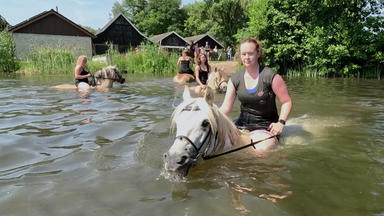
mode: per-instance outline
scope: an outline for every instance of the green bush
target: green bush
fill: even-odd
[[[95,73],[96,71],[100,70],[104,67],[107,66],[106,63],[99,61],[87,61],[87,66],[89,70],[91,73]]]
[[[20,66],[16,60],[15,51],[15,44],[14,42],[11,34],[7,32],[6,28],[5,30],[0,32],[0,72],[12,72],[17,70],[21,67]]]
[[[107,60],[108,60],[108,64],[115,65],[121,70],[125,70],[132,73],[142,73],[162,75],[166,75],[175,74],[178,69],[176,64],[179,56],[176,53],[164,51],[153,45],[142,45],[140,50],[131,50],[125,54],[120,54],[110,48]]]
[[[62,49],[56,49],[49,47],[33,50],[30,55],[28,60],[31,66],[32,66],[32,70],[37,72],[49,74],[60,73],[68,74],[73,72],[75,60],[70,50]]]

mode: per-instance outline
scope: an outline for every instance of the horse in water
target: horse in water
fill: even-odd
[[[225,93],[227,89],[228,81],[228,76],[227,76],[222,68],[216,68],[216,66],[213,72],[209,77],[207,81],[207,86],[219,93]]]
[[[100,91],[106,91],[113,87],[113,82],[118,82],[122,84],[125,82],[125,79],[117,68],[116,66],[109,66],[105,67],[100,70],[96,71],[94,75],[89,78],[89,85],[93,88]],[[63,84],[59,85],[53,86],[53,88],[62,89],[74,89],[78,88],[74,85],[68,84]]]
[[[171,129],[176,132],[176,137],[173,144],[163,157],[165,170],[174,177],[179,179],[187,176],[189,169],[193,166],[197,165],[197,161],[201,158],[206,159],[212,158],[233,149],[240,148],[247,146],[252,146],[255,148],[248,148],[248,151],[259,156],[264,154],[270,149],[271,145],[269,145],[271,141],[276,142],[276,138],[266,132],[256,131],[251,132],[237,129],[231,120],[224,114],[220,110],[213,102],[214,92],[208,87],[203,98],[192,98],[188,87],[185,87],[183,95],[183,102],[177,106],[172,115]],[[253,140],[258,140],[258,142],[253,142]]]

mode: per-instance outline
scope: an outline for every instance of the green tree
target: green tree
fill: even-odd
[[[3,18],[0,14],[0,31],[2,31],[9,26],[8,22],[4,19],[6,18]]]
[[[237,0],[223,0],[213,3],[210,9],[210,13],[212,18],[215,22],[213,27],[209,31],[225,44],[227,45],[231,45],[235,44],[236,40],[235,36],[239,29],[244,28],[248,20],[247,11],[245,7],[247,6],[243,1]]]
[[[119,14],[120,13],[122,14],[129,19],[135,24],[139,22],[139,17],[145,13],[146,8],[148,4],[148,0],[124,0],[120,3],[119,1],[115,2],[112,8],[112,15],[115,16]]]
[[[364,68],[380,65],[381,56],[379,52],[383,47],[380,37],[383,30],[383,16],[378,15],[383,9],[382,3],[378,0],[326,0],[322,1],[304,0],[256,0],[251,3],[248,10],[250,20],[247,27],[243,29],[236,35],[237,39],[246,36],[254,36],[262,40],[264,46],[266,63],[278,69],[282,73],[286,73],[290,69],[297,69],[305,66],[313,69],[323,75],[333,75],[342,76],[359,75]]]
[[[209,9],[208,5],[204,2],[196,2],[193,4],[189,5],[185,7],[185,10],[187,14],[187,18],[184,24],[185,29],[183,35],[185,36],[189,36],[202,34],[206,33],[210,31],[214,25],[214,22],[209,13]]]
[[[181,32],[183,29],[183,24],[186,17],[184,13],[180,8],[181,0],[149,0],[147,8],[146,7],[147,14],[145,17],[141,17],[142,21],[138,25],[140,29],[141,29],[149,35],[154,35],[164,33],[168,31],[172,31]]]
[[[180,8],[181,0],[124,0],[122,3],[116,2],[112,9],[112,14],[115,15],[121,13],[131,20],[139,29],[148,35],[154,35],[164,33],[170,31],[175,31],[179,33],[183,32],[184,28],[183,24],[186,18],[186,12]]]
[[[220,41],[224,43],[224,45],[233,45],[236,40],[235,35],[239,29],[243,28],[247,22],[248,18],[246,9],[248,1],[234,0],[208,0],[200,2],[196,2],[190,7],[186,8],[188,17],[184,24],[185,28],[186,35],[195,35],[207,33],[211,34],[213,36]]]
[[[248,14],[249,20],[246,27],[239,30],[235,37],[237,41],[238,42],[245,38],[249,37],[260,38],[260,32],[261,30],[266,28],[268,24],[267,21],[267,6],[268,0],[259,0],[255,1],[252,1],[249,5],[248,9],[249,15]]]

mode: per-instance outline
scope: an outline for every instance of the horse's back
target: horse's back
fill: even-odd
[[[59,85],[53,86],[50,88],[63,89],[76,89],[77,87],[73,84],[61,84]]]

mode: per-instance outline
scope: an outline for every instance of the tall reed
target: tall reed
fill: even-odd
[[[16,50],[15,44],[13,40],[12,36],[6,29],[2,31],[0,31],[0,72],[12,72],[17,70],[21,67],[20,66],[16,60],[15,50]]]
[[[132,73],[136,73],[160,75],[168,75],[175,74],[178,69],[176,63],[177,63],[178,55],[172,52],[168,52],[160,49],[154,45],[141,45],[141,48],[137,50],[131,50],[125,54],[120,54],[115,51],[111,49],[109,51],[108,64],[116,65],[120,70],[125,70]]]
[[[53,74],[58,73],[65,74],[72,73],[75,62],[74,58],[71,51],[66,49],[60,49],[48,47],[44,47],[46,48],[41,48],[31,52],[31,53],[28,59],[28,64],[30,68],[25,69],[32,69],[32,71],[47,74]]]

